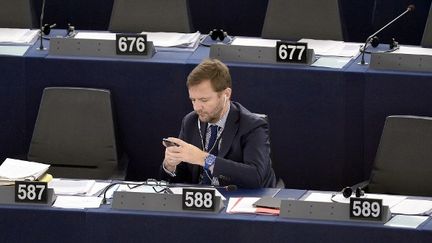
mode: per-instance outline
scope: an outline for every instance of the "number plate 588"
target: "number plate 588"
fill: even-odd
[[[201,189],[183,188],[182,201],[182,205],[184,210],[190,210],[209,211],[213,211],[215,206],[215,191],[213,190]]]

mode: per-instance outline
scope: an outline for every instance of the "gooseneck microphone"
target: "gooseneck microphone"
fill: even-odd
[[[229,185],[222,187],[223,188],[227,191],[230,192],[236,191],[238,188],[236,185]]]
[[[43,34],[44,30],[43,21],[44,16],[45,4],[46,0],[43,0],[42,3],[42,5],[40,17],[40,45],[38,49],[39,50],[41,51],[46,49],[44,47],[43,44]]]
[[[411,4],[412,5],[409,5],[405,11],[395,18],[388,23],[377,31],[371,35],[366,39],[365,43],[361,48],[360,46],[360,51],[362,54],[362,56],[360,64],[363,65],[367,64],[364,59],[365,52],[368,45],[376,35],[393,23],[400,18],[409,12],[414,11],[415,9],[415,5]]]

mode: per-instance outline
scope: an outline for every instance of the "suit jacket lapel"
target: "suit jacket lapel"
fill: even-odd
[[[223,157],[225,157],[229,150],[239,127],[238,121],[239,117],[239,112],[237,108],[232,104],[231,103],[230,109],[225,126],[221,139],[221,146],[219,151],[218,156]]]

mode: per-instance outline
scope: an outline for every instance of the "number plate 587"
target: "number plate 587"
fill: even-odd
[[[48,190],[47,183],[45,182],[23,181],[16,181],[15,184],[15,202],[40,203],[46,203],[47,201]]]

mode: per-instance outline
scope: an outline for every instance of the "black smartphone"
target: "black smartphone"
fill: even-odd
[[[166,147],[176,146],[180,146],[178,144],[168,140],[167,138],[163,138],[163,142]]]

